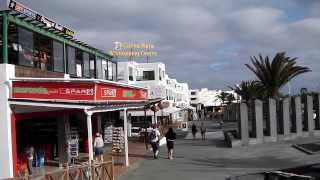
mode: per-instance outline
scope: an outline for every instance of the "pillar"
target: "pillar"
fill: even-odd
[[[293,98],[293,119],[295,122],[295,131],[297,135],[298,136],[302,136],[302,118],[301,101],[301,97],[299,96]]]
[[[2,17],[3,17],[2,28],[2,36],[3,40],[2,38],[3,43],[2,44],[3,60],[3,64],[8,64],[8,16],[7,12],[4,12]]]
[[[249,143],[249,135],[248,118],[248,107],[246,103],[241,103],[240,108],[240,127],[241,139],[242,145],[248,145]]]
[[[289,99],[287,98],[283,100],[281,106],[282,104],[282,118],[283,128],[283,132],[284,136],[290,135],[290,120],[289,103]]]
[[[93,154],[93,145],[92,130],[92,112],[85,111],[87,118],[87,127],[88,143],[89,159],[89,163],[90,165],[93,159],[94,159]]]
[[[15,161],[14,163],[14,158],[16,158],[16,154],[12,154],[15,148],[14,145],[14,141],[12,135],[13,131],[11,122],[13,113],[11,110],[8,99],[11,95],[11,87],[12,87],[11,83],[10,78],[14,78],[15,72],[14,65],[4,64],[0,64],[0,113],[0,140],[1,144],[0,149],[1,154],[0,157],[0,170],[1,168],[0,179],[13,178],[14,174],[14,166],[16,166]]]
[[[69,162],[68,155],[68,151],[66,147],[67,143],[67,135],[69,131],[69,118],[68,114],[64,113],[63,113],[59,119],[57,120],[58,134],[58,147],[59,163],[67,163]]]
[[[270,133],[271,141],[276,141],[277,139],[277,120],[276,105],[276,101],[273,99],[268,99],[268,119],[269,117],[268,121],[270,129]]]
[[[263,135],[264,137],[263,130],[263,105],[262,101],[258,100],[253,101],[255,102],[255,123],[256,133],[256,137],[258,142],[262,142],[263,140]]]
[[[314,131],[314,127],[313,112],[313,100],[312,96],[308,95],[306,97],[305,111],[304,115],[305,113],[305,120],[307,124],[308,132],[311,134],[309,135],[313,135]]]
[[[125,156],[125,164],[128,168],[129,164],[128,149],[128,135],[127,133],[128,129],[127,125],[128,127],[127,120],[127,109],[124,109],[124,140]]]
[[[320,95],[318,94],[314,97],[316,97],[316,103],[317,101],[316,106],[316,110],[315,108],[316,112],[315,127],[316,130],[320,130]]]
[[[97,132],[102,133],[102,118],[101,113],[97,113],[96,116],[97,120],[96,121],[97,125],[96,123],[97,131]]]

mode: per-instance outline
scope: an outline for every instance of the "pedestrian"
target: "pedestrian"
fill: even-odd
[[[103,158],[104,152],[104,142],[101,134],[100,133],[96,133],[96,136],[94,142],[95,153],[95,157],[96,161],[98,161],[103,162],[104,160],[104,156]]]
[[[150,133],[151,133],[153,128],[152,128],[150,124],[149,124],[147,129],[146,127],[145,136],[145,140],[146,150],[150,149],[148,148],[148,144],[151,144],[150,140],[149,136],[150,138]]]
[[[159,147],[160,133],[158,129],[157,130],[156,125],[153,125],[152,130],[150,133],[149,137],[153,151],[154,155],[154,159],[158,159]]]
[[[195,124],[193,124],[192,127],[192,131],[193,139],[195,139],[196,138],[197,128]]]
[[[176,133],[174,132],[172,127],[171,126],[165,136],[166,137],[167,145],[168,155],[168,159],[172,160],[173,158],[174,140],[175,142],[176,137]]]
[[[34,147],[31,145],[30,145],[26,147],[25,152],[27,156],[27,162],[28,160],[27,165],[29,175],[32,175],[33,173],[33,168],[34,152]]]
[[[202,122],[200,127],[201,137],[202,135],[202,140],[205,140],[206,138],[206,127],[205,127],[203,122]]]

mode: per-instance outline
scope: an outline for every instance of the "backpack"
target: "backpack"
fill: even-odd
[[[156,133],[156,131],[154,130],[152,130],[149,136],[150,141],[154,140],[157,136]]]

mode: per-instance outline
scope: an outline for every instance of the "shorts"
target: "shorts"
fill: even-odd
[[[174,141],[167,141],[167,147],[169,150],[174,148]]]
[[[103,147],[96,147],[95,150],[95,155],[103,155],[104,153]]]
[[[151,144],[154,154],[159,148],[159,143],[157,142],[151,142]]]

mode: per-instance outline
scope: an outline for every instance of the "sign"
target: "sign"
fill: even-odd
[[[89,100],[94,101],[117,100],[121,100],[125,101],[130,100],[148,100],[147,91],[146,89],[137,88],[133,87],[126,87],[115,84],[96,83],[72,82],[38,82],[34,81],[30,82],[20,81],[13,81],[12,86],[12,98],[35,99],[70,100]]]
[[[96,100],[148,100],[147,92],[148,91],[144,89],[134,88],[123,87],[121,86],[111,85],[111,84],[106,87],[106,85],[102,84],[97,84]]]
[[[110,53],[112,56],[121,57],[146,57],[157,56],[157,52],[153,50],[156,47],[152,44],[148,43],[134,43],[120,42],[116,41],[115,43],[114,41],[114,50],[110,51]]]
[[[73,31],[68,28],[56,23],[48,18],[42,15],[41,15],[34,11],[26,7],[22,4],[14,0],[10,0],[9,5],[9,9],[14,10],[27,16],[33,19],[45,24],[47,27],[56,29],[57,30],[73,38],[75,34],[74,31]]]

